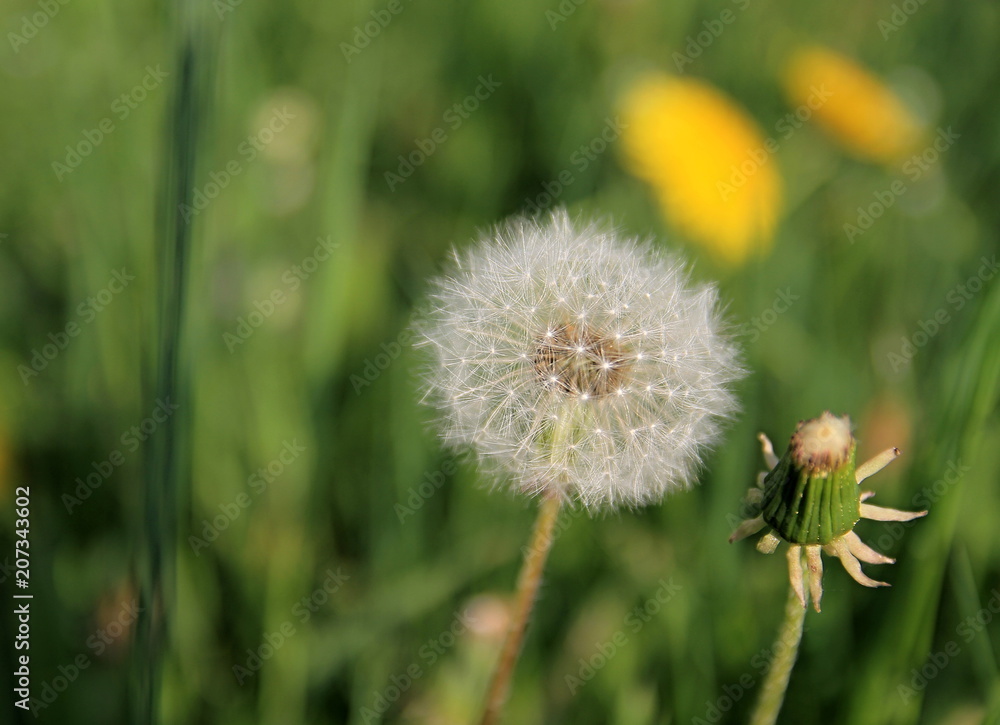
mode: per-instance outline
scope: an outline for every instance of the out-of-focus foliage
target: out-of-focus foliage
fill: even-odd
[[[695,278],[718,280],[751,374],[739,390],[744,411],[710,459],[697,489],[652,508],[595,519],[565,512],[508,707],[511,724],[743,722],[757,693],[786,595],[785,562],[725,541],[740,517],[740,498],[762,468],[755,434],[785,442],[796,421],[829,409],[855,420],[860,460],[892,444],[904,455],[873,482],[882,506],[931,509],[928,518],[905,526],[862,522],[864,539],[899,562],[878,572],[894,588],[869,592],[830,567],[821,614],[811,613],[782,719],[789,723],[975,723],[998,715],[999,509],[996,407],[1000,313],[997,267],[1000,7],[984,0],[960,3],[593,1],[252,3],[218,0],[196,22],[218,44],[210,106],[198,155],[187,305],[181,355],[191,392],[183,401],[156,401],[153,389],[165,150],[180,47],[164,4],[17,1],[2,8],[3,179],[0,189],[0,563],[12,554],[13,487],[31,485],[34,698],[56,686],[39,722],[126,723],[129,675],[148,653],[131,651],[140,540],[150,532],[140,506],[146,446],[182,420],[190,432],[189,465],[177,475],[179,535],[168,552],[178,571],[163,662],[161,709],[164,723],[467,723],[476,715],[496,655],[534,505],[484,490],[469,463],[443,454],[416,399],[407,320],[449,249],[507,214],[566,205],[572,213],[605,218],[691,258]],[[763,136],[765,163],[750,147],[719,180],[739,197],[773,173],[783,192],[767,250],[723,266],[625,159],[619,103],[637,79],[665,73],[720,89]],[[843,99],[796,52],[828,47],[878,85]],[[871,146],[864,123],[887,123],[886,107],[920,131],[906,154]],[[719,159],[710,134],[692,135],[684,160]],[[13,672],[13,619],[4,614],[0,665]],[[87,663],[70,682],[58,679],[78,660]],[[651,161],[674,139],[649,141]]]

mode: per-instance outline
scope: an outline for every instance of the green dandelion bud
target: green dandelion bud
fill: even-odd
[[[855,446],[846,418],[835,418],[827,413],[817,419],[803,423],[792,437],[787,452],[765,478],[761,513],[763,520],[782,539],[796,545],[825,545],[851,531],[860,518],[860,501],[857,493],[858,485],[855,479]]]
[[[763,553],[772,553],[782,540],[789,543],[788,560],[790,581],[802,605],[806,606],[803,563],[804,556],[811,599],[816,612],[820,611],[823,566],[820,551],[837,557],[853,579],[867,587],[889,586],[884,582],[873,580],[863,573],[860,563],[881,564],[895,561],[865,545],[853,530],[860,518],[882,521],[907,521],[926,515],[927,511],[907,512],[863,503],[874,494],[861,491],[859,484],[894,460],[900,454],[898,449],[890,448],[860,466],[855,465],[856,444],[847,415],[839,418],[826,411],[819,418],[800,422],[783,457],[778,459],[768,438],[760,433],[764,457],[770,471],[760,473],[757,486],[746,495],[753,516],[741,523],[730,538],[730,543],[768,528],[756,547]]]

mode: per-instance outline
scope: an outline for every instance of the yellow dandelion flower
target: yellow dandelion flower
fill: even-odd
[[[628,171],[652,186],[670,222],[721,260],[733,264],[742,263],[752,252],[769,250],[780,204],[780,180],[773,157],[778,142],[764,138],[749,115],[720,91],[705,82],[693,79],[656,75],[641,80],[628,91],[621,104],[623,150]]]
[[[787,98],[794,105],[806,104],[819,88],[829,97],[823,104],[813,109],[815,122],[848,151],[859,157],[886,163],[897,161],[913,150],[922,135],[920,125],[900,99],[879,79],[847,57],[821,47],[810,47],[794,53],[786,68],[783,81]]]

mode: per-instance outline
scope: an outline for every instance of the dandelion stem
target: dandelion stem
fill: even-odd
[[[794,588],[790,588],[785,610],[785,617],[774,648],[774,659],[761,690],[759,698],[750,720],[750,725],[774,725],[781,709],[793,667],[795,663],[803,630],[806,608],[800,600]]]
[[[521,649],[528,619],[533,608],[547,557],[553,541],[553,531],[563,501],[558,493],[549,493],[541,503],[532,536],[519,577],[515,607],[511,624],[505,640],[498,664],[489,687],[485,709],[480,725],[494,725],[498,722],[508,695],[510,683]]]

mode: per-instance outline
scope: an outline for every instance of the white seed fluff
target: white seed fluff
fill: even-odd
[[[622,240],[592,224],[576,229],[564,210],[558,210],[545,222],[519,218],[502,225],[456,257],[451,270],[432,284],[430,310],[417,318],[418,345],[429,348],[433,359],[425,377],[425,399],[440,410],[442,437],[448,446],[473,449],[493,479],[532,494],[552,491],[577,499],[589,508],[632,507],[660,500],[667,492],[691,487],[705,448],[716,440],[721,422],[737,407],[728,385],[742,375],[735,347],[721,334],[717,292],[713,285],[690,285],[682,264],[635,240]]]

